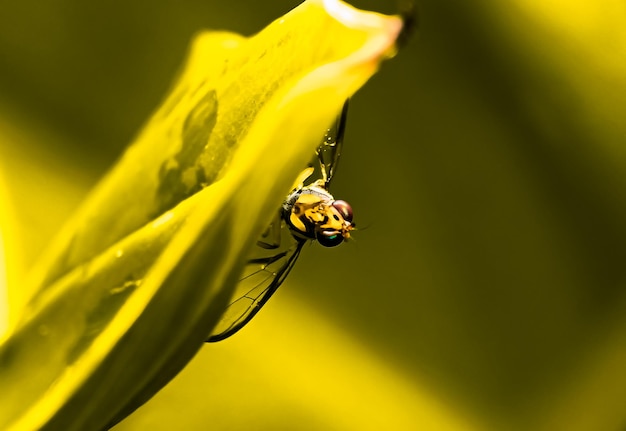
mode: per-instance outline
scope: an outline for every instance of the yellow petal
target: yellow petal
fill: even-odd
[[[219,317],[237,280],[248,252],[276,209],[344,102],[376,71],[381,61],[394,53],[394,44],[402,26],[401,19],[358,11],[336,0],[309,0],[249,40],[229,33],[208,33],[197,36],[187,65],[173,91],[111,173],[106,176],[61,235],[33,278],[37,292],[23,313],[20,325],[0,350],[2,387],[0,429],[98,429],[121,418],[155,393],[189,361]]]

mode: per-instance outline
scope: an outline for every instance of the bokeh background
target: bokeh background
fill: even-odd
[[[351,102],[344,154],[332,192],[352,204],[359,229],[353,241],[336,249],[306,248],[288,280],[252,323],[232,339],[203,347],[197,357],[170,385],[115,430],[285,429],[626,430],[626,148],[626,4],[618,0],[599,2],[568,1],[420,0],[418,33]],[[0,16],[0,169],[9,193],[19,250],[11,251],[15,270],[24,273],[86,194],[113,163],[165,95],[184,58],[189,41],[201,29],[229,29],[249,36],[299,3],[287,0],[173,1],[27,0],[2,4]],[[393,2],[359,1],[356,6],[393,13]]]

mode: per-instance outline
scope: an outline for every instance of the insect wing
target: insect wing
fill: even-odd
[[[206,342],[212,342],[220,341],[233,335],[250,321],[269,299],[286,278],[298,257],[304,243],[297,241],[292,237],[284,223],[282,223],[282,247],[274,249],[269,249],[260,241],[255,247],[253,253],[248,260],[246,266],[237,286],[232,301],[223,314],[220,320]]]
[[[321,170],[321,175],[314,175],[313,177],[324,179],[324,186],[327,189],[335,173],[342,150],[347,117],[348,101],[346,101],[341,112],[334,123],[326,132],[322,142],[316,151],[318,161],[313,164],[315,166],[319,161],[319,166]]]
[[[218,323],[206,341],[215,342],[230,337],[248,323],[264,305],[283,282],[294,265],[305,242],[296,240],[279,214],[275,220],[258,240],[252,255],[248,260],[243,274],[236,288],[232,301],[226,309]],[[311,166],[315,166],[313,175],[309,176],[310,182],[315,182],[320,178],[327,190],[336,169],[342,148],[348,107],[348,101],[346,101],[334,124],[328,129],[321,144],[316,151],[316,160]]]

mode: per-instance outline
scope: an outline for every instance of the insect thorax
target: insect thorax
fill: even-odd
[[[316,240],[316,227],[325,222],[328,216],[327,210],[332,204],[334,198],[328,191],[321,187],[314,185],[310,185],[295,190],[288,195],[282,206],[282,213],[283,219],[289,227],[291,232],[296,239],[301,240]]]

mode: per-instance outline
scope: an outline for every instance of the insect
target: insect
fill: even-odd
[[[354,226],[352,209],[347,202],[334,199],[328,189],[335,172],[342,149],[348,103],[346,102],[334,125],[326,131],[322,142],[316,151],[316,162],[303,171],[292,190],[287,196],[273,221],[257,242],[253,255],[249,258],[232,300],[206,342],[221,341],[237,332],[251,320],[283,282],[293,267],[305,243],[315,240],[325,247],[333,247],[350,238],[350,233]]]

